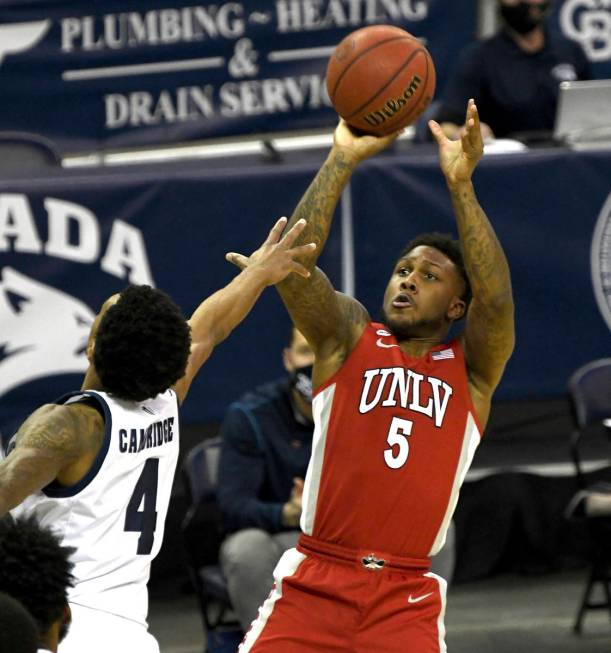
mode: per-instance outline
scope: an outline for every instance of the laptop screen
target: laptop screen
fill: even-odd
[[[555,123],[554,138],[569,143],[590,143],[611,142],[611,78],[600,80],[563,82],[560,85],[560,90]]]

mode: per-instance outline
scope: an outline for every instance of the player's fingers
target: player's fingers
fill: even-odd
[[[474,104],[474,100],[475,99],[471,98],[468,101],[466,111],[465,119],[465,123],[466,125],[471,117],[472,117],[471,112],[472,114],[472,107]]]
[[[471,142],[471,134],[472,124],[470,125],[468,121],[465,127],[466,127],[462,132],[460,137],[461,141],[462,149],[465,154],[470,155],[473,150],[473,146]]]
[[[480,127],[480,122],[479,113],[476,105],[473,100],[473,102],[471,105],[471,116],[470,116],[474,121],[475,126],[478,130]]]
[[[317,248],[316,243],[309,243],[304,245],[298,246],[287,250],[287,253],[293,257],[310,254]]]
[[[303,265],[297,262],[293,261],[291,267],[291,271],[305,278],[309,278],[311,276],[311,272]]]
[[[291,246],[307,225],[307,221],[302,218],[295,223],[292,227],[284,236],[281,241],[282,245],[286,248],[290,248]]]
[[[439,145],[445,140],[445,135],[440,125],[434,120],[429,120],[428,123],[429,128],[434,138]]]
[[[245,269],[248,264],[248,257],[238,253],[230,252],[225,255],[225,259],[229,262],[236,266],[241,270]]]
[[[472,103],[471,110],[471,118],[472,124],[471,135],[470,139],[473,147],[478,148],[481,142],[482,142],[481,125],[476,105]]]
[[[388,135],[381,137],[377,137],[378,141],[386,147],[396,140],[405,130],[404,129],[400,129]]]
[[[277,221],[270,231],[266,240],[264,244],[270,244],[277,243],[280,239],[280,237],[285,227],[287,222],[287,218],[283,216]]]

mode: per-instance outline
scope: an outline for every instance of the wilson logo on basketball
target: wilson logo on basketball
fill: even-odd
[[[428,106],[434,94],[436,80],[435,67],[430,55],[419,39],[404,30],[392,25],[371,25],[351,33],[337,46],[328,63],[326,79],[328,95],[336,111],[349,125],[357,130],[378,136],[384,136],[408,126],[416,120]]]
[[[418,89],[422,82],[422,78],[418,75],[414,75],[402,95],[395,99],[390,99],[380,108],[362,117],[370,126],[375,127],[384,123],[387,119],[391,119],[405,107]]]

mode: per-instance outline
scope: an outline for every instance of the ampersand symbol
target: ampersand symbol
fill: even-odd
[[[236,42],[234,50],[234,55],[229,62],[228,67],[230,74],[234,77],[243,77],[257,74],[259,69],[256,63],[259,54],[253,48],[252,39],[244,38]]]

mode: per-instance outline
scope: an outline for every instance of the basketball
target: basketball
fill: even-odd
[[[328,94],[336,111],[352,127],[359,131],[380,136],[386,135],[403,128],[414,122],[428,106],[434,94],[436,79],[434,64],[428,51],[416,37],[397,27],[388,25],[375,25],[356,30],[344,38],[336,47],[329,60],[326,81]]]

